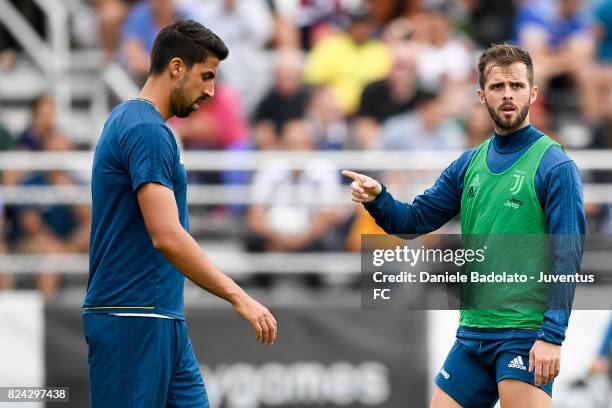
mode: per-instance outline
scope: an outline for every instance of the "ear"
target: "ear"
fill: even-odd
[[[178,78],[182,76],[184,74],[185,70],[185,65],[182,59],[177,57],[174,57],[169,63],[169,69],[170,73],[173,78]]]
[[[538,89],[537,85],[535,85],[531,88],[530,95],[530,104],[534,104],[537,99],[539,89]]]
[[[479,98],[481,105],[485,105],[486,103],[486,98],[484,90],[483,90],[480,88],[477,89],[477,94]]]

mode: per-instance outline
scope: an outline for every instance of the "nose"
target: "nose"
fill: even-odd
[[[215,91],[214,82],[211,82],[208,86],[204,88],[204,95],[208,98],[210,98],[214,97]]]
[[[512,91],[511,87],[508,86],[504,88],[504,93],[503,98],[505,101],[508,100],[512,100],[513,98]]]

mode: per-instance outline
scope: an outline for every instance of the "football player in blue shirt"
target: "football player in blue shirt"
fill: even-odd
[[[95,408],[108,407],[208,407],[208,400],[201,374],[188,336],[183,309],[184,276],[202,288],[230,302],[237,313],[253,325],[258,342],[271,345],[277,336],[277,323],[270,311],[245,293],[236,283],[213,265],[189,233],[186,172],[178,145],[166,122],[171,116],[186,117],[214,94],[214,82],[220,61],[227,57],[228,49],[219,37],[197,22],[181,19],[161,30],[152,46],[150,74],[137,99],[127,101],[114,108],[107,121],[95,150],[92,179],[92,218],[89,279],[84,305],[84,329],[89,348],[90,405]]]

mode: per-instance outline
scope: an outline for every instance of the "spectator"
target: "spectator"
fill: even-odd
[[[46,38],[47,32],[45,25],[45,14],[38,5],[35,0],[10,0],[7,2],[16,9],[21,16],[25,19],[36,34],[42,38]],[[17,60],[18,52],[22,51],[21,44],[4,25],[0,25],[0,70],[9,70],[13,68]]]
[[[609,150],[612,149],[612,86],[606,86],[601,91],[602,96],[607,97],[602,101],[600,118],[593,128],[592,139],[588,148],[600,150],[605,149]],[[588,203],[586,207],[590,211],[589,215],[595,217],[596,224],[599,226],[599,233],[606,234],[612,233],[612,203],[609,202],[601,205],[593,203]],[[593,170],[589,172],[591,182],[596,183],[612,183],[612,170]]]
[[[360,105],[357,115],[356,128],[361,129],[359,135],[363,140],[358,141],[356,145],[375,147],[380,139],[380,124],[390,117],[401,113],[405,113],[413,110],[420,100],[427,98],[428,94],[423,90],[418,82],[417,71],[418,48],[415,44],[404,41],[392,46],[392,68],[387,78],[368,84],[362,93]]]
[[[453,90],[468,85],[473,78],[473,59],[470,48],[464,39],[458,37],[451,21],[444,7],[429,8],[421,17],[426,41],[418,59],[418,72],[419,78],[424,88],[432,92],[440,92],[447,86],[451,86]]]
[[[16,148],[16,140],[8,129],[0,122],[0,151],[12,150]]]
[[[302,45],[305,50],[311,49],[314,45],[340,30],[346,26],[347,14],[347,8],[350,15],[350,8],[364,6],[370,8],[372,20],[377,24],[381,25],[385,25],[393,19],[401,14],[405,6],[406,0],[355,0],[351,1],[341,0],[301,0],[295,18],[302,34]]]
[[[594,29],[596,44],[596,55],[597,59],[594,71],[591,76],[591,80],[596,91],[597,101],[595,105],[599,108],[596,115],[598,119],[605,114],[604,110],[609,98],[608,94],[612,88],[612,2],[608,1],[600,1],[593,13],[595,22]]]
[[[361,118],[369,118],[381,123],[391,116],[413,109],[420,100],[428,96],[419,85],[416,71],[419,50],[415,45],[408,42],[404,42],[393,46],[392,51],[392,65],[391,70],[387,78],[373,82],[367,85],[363,92],[357,116]]]
[[[220,72],[225,81],[240,93],[244,112],[251,113],[254,106],[264,93],[268,84],[266,78],[268,61],[264,52],[266,45],[272,38],[274,27],[273,17],[270,9],[265,0],[182,0],[181,5],[192,13],[195,20],[199,21],[220,36],[230,49],[230,53]]]
[[[20,222],[23,236],[18,246],[20,252],[34,254],[49,255],[71,253],[84,253],[88,251],[90,215],[89,205],[77,205],[57,204],[48,206],[28,206],[20,209]],[[80,182],[62,170],[33,174],[22,182],[22,186],[66,186],[75,185]],[[46,298],[53,298],[59,287],[60,279],[56,271],[46,269],[39,271],[36,279],[37,285]],[[71,149],[71,144],[63,134],[55,132],[49,135],[45,140],[43,146],[45,151],[66,151]]]
[[[240,95],[228,85],[222,83],[215,88],[215,97],[207,101],[196,111],[187,118],[173,118],[170,123],[175,132],[181,139],[186,149],[192,150],[197,149],[228,149],[244,142],[248,132],[247,120],[241,111],[240,100]]]
[[[119,42],[123,24],[130,8],[132,7],[136,0],[93,0],[93,5],[97,15],[99,39],[104,52],[105,62],[110,62],[114,60]]]
[[[346,17],[342,9],[340,0],[300,0],[298,9],[295,14],[295,19],[301,35],[301,45],[304,50],[309,50],[323,40],[334,34],[339,26],[343,24],[343,19]]]
[[[487,48],[492,44],[504,43],[512,38],[514,21],[516,13],[516,5],[514,0],[498,0],[494,1],[480,0],[463,0],[468,10],[469,15],[468,20],[470,36],[481,49]]]
[[[327,249],[332,243],[327,241],[337,222],[337,215],[332,207],[321,201],[320,197],[331,199],[338,197],[340,186],[339,172],[334,164],[323,159],[312,158],[302,170],[293,170],[288,159],[279,159],[269,162],[255,174],[252,186],[252,197],[256,203],[249,208],[247,218],[249,227],[253,234],[248,244],[250,251],[310,251]],[[285,124],[282,136],[282,148],[291,151],[311,151],[314,147],[313,138],[306,123],[301,120],[294,120]],[[336,241],[335,246],[342,245]]]
[[[601,1],[595,9],[593,14],[595,19],[596,26],[595,27],[597,42],[597,53],[596,53],[598,61],[607,65],[612,64],[612,2],[608,1]]]
[[[253,116],[255,139],[257,145],[266,144],[275,144],[279,134],[285,123],[290,120],[303,118],[308,100],[308,92],[302,80],[302,70],[303,60],[302,56],[298,51],[290,50],[282,50],[277,54],[274,85],[259,103]]]
[[[465,147],[466,141],[465,134],[455,120],[450,118],[443,105],[443,100],[431,94],[429,98],[421,101],[414,112],[409,112],[394,116],[384,122],[382,130],[382,148],[389,150],[429,150],[460,149]]]
[[[7,251],[6,252],[6,247],[4,229],[4,208],[2,203],[0,200],[0,256],[5,255]],[[12,288],[14,284],[12,276],[9,274],[0,270],[0,291],[3,290]]]
[[[590,121],[596,120],[597,112],[596,90],[593,85],[591,75],[593,71],[594,42],[590,19],[584,7],[582,0],[528,0],[518,11],[516,22],[516,31],[519,44],[527,49],[533,58],[536,69],[537,82],[541,89],[541,93],[547,95],[549,90],[570,88],[575,87],[580,98],[580,104],[579,108],[586,119]],[[549,98],[553,102],[559,103],[558,98]]]
[[[349,130],[347,121],[341,110],[335,94],[331,88],[323,86],[315,88],[310,99],[306,116],[306,119],[312,129],[314,138],[314,142],[318,149],[325,150],[337,150],[343,148],[348,140]]]
[[[4,151],[13,150],[17,147],[16,140],[8,129],[0,122],[0,152]],[[10,180],[13,178],[11,174],[16,174],[15,171],[0,171],[0,184],[10,184]],[[0,241],[2,236],[2,228],[0,225]],[[0,213],[2,213],[2,206],[0,201]]]
[[[381,41],[374,38],[375,26],[368,11],[364,8],[349,9],[350,23],[346,33],[336,34],[318,43],[311,51],[305,69],[305,75],[307,83],[331,86],[336,94],[341,107],[345,114],[353,114],[358,107],[359,99],[365,86],[370,82],[384,78],[389,72],[391,64],[390,52],[387,46]]]
[[[601,90],[603,95],[605,95],[606,99],[602,101],[601,113],[599,121],[594,127],[593,138],[589,147],[592,149],[612,149],[612,83],[611,86]],[[605,181],[612,181],[612,178],[608,178],[610,179]]]
[[[368,0],[367,2],[371,8],[373,18],[378,24],[385,25],[389,23],[402,14],[406,5],[407,0]]]
[[[120,59],[122,63],[135,80],[143,84],[149,72],[150,62],[150,54],[155,37],[160,30],[181,15],[180,11],[176,9],[174,0],[142,0],[132,8],[127,16],[121,37],[120,51],[121,53]]]
[[[294,15],[297,5],[288,4],[274,0],[266,0],[272,14],[274,22],[274,30],[270,45],[275,49],[299,49],[301,45],[301,37],[299,29],[295,23]]]
[[[42,95],[35,99],[31,106],[31,120],[28,126],[19,136],[17,141],[19,148],[29,150],[37,151],[41,150],[46,138],[56,130],[56,109],[55,102],[52,96],[48,95]]]
[[[610,373],[610,358],[612,358],[612,317],[608,324],[607,330],[606,330],[602,339],[601,345],[598,351],[596,356],[591,364],[590,370],[591,374],[606,374]]]

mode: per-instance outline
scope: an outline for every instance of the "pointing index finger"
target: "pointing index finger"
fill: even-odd
[[[352,171],[346,170],[342,170],[341,174],[344,176],[348,177],[355,181],[360,181],[360,182],[364,180],[364,176],[358,173]]]

